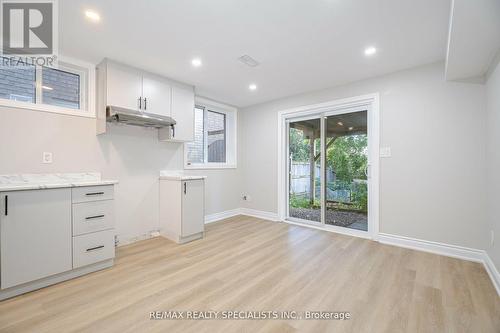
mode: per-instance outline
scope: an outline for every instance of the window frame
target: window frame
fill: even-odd
[[[90,118],[96,118],[94,103],[95,94],[93,93],[95,88],[95,66],[89,63],[66,57],[59,56],[58,61],[58,66],[52,68],[73,74],[79,75],[80,79],[80,108],[76,109],[47,104],[43,104],[42,98],[43,94],[42,87],[42,67],[36,65],[35,72],[35,103],[0,98],[0,107],[19,108],[34,111],[48,112],[53,113],[76,116]]]
[[[188,141],[184,145],[184,169],[189,169],[193,170],[198,169],[233,169],[237,168],[237,109],[233,107],[199,97],[195,97],[195,108],[203,109],[203,123],[204,141],[203,146],[204,148],[203,155],[204,163],[188,163]],[[222,163],[218,162],[208,162],[208,130],[206,124],[208,112],[212,112],[225,115],[225,131],[224,129],[226,152],[225,150],[226,162]]]

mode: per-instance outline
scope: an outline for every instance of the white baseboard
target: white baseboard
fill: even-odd
[[[279,221],[279,217],[277,213],[263,211],[246,208],[240,208],[240,214],[243,215],[250,216],[262,219],[273,221]]]
[[[480,250],[442,243],[418,239],[396,235],[383,233],[379,233],[378,237],[378,241],[384,244],[393,245],[405,248],[407,248],[442,255],[455,258],[477,262],[483,262],[484,258],[484,251]]]
[[[381,243],[406,248],[441,255],[475,262],[482,263],[490,278],[499,296],[500,296],[500,274],[486,251],[442,243],[418,239],[390,234],[379,233],[378,240]]]
[[[239,208],[230,210],[208,215],[205,216],[205,224],[208,224],[239,215],[244,215],[272,221],[278,221],[279,219],[277,213],[263,211],[245,208]]]
[[[230,210],[217,213],[208,215],[205,216],[205,224],[213,223],[214,222],[225,219],[233,217],[238,215],[242,215],[239,208],[231,210]]]
[[[125,246],[128,245],[141,241],[153,238],[159,236],[159,232],[158,234],[154,234],[154,233],[159,231],[151,231],[151,232],[137,236],[133,237],[119,237],[119,241],[117,245],[117,247]]]
[[[500,296],[500,274],[498,270],[489,256],[487,252],[485,252],[484,264],[485,268],[491,279],[493,283],[499,296]]]

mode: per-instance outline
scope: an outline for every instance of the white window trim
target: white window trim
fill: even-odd
[[[37,80],[37,92],[36,103],[27,102],[4,99],[0,98],[0,106],[2,107],[17,108],[35,111],[47,112],[59,114],[83,117],[88,118],[95,118],[95,65],[65,56],[59,56],[58,59],[59,66],[54,69],[59,69],[80,75],[80,105],[81,109],[74,109],[51,105],[43,104],[39,104],[40,100],[41,83],[38,77],[40,75],[38,67],[36,70]]]
[[[232,130],[232,135],[230,136],[226,132],[226,159],[230,153],[234,154],[230,162],[222,163],[194,163],[188,165],[188,153],[187,142],[184,146],[184,169],[191,170],[214,169],[233,169],[237,168],[237,130],[238,124],[237,113],[238,109],[209,99],[197,96],[195,99],[195,105],[206,107],[207,110],[211,110],[217,112],[226,114],[226,131]],[[228,119],[233,118],[232,124],[228,123]]]

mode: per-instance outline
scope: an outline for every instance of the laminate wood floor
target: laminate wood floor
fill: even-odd
[[[115,267],[0,302],[0,332],[6,332],[475,332],[500,332],[500,300],[484,268],[479,264],[381,244],[371,241],[283,223],[270,222],[249,217],[240,216],[208,225],[205,239],[182,245],[178,245],[160,237],[118,248]],[[150,320],[150,311],[209,311],[349,311],[352,317],[346,321],[327,320]]]

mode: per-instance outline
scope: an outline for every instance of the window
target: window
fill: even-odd
[[[225,114],[212,111],[207,111],[207,161],[210,163],[226,163],[226,116]]]
[[[0,98],[31,103],[35,103],[36,93],[36,74],[34,66],[28,66],[19,69],[15,68],[11,68],[4,66],[0,66]]]
[[[214,105],[199,103],[199,97],[195,109],[195,126],[194,141],[186,144],[185,147],[186,154],[185,158],[186,162],[185,168],[228,168],[236,166],[236,110],[211,101]]]
[[[73,109],[80,109],[80,75],[60,70],[49,68],[42,68],[42,103],[57,106],[65,107]]]
[[[14,67],[9,67],[5,65],[0,66],[0,105],[14,107],[26,108],[28,109],[94,117],[93,108],[87,108],[92,104],[87,100],[89,88],[87,85],[90,81],[91,67],[82,67],[60,62],[58,68],[51,68],[31,65]]]

